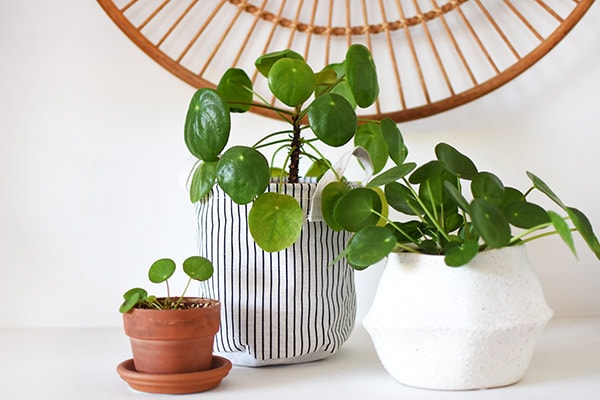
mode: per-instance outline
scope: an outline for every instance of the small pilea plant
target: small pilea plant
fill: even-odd
[[[211,261],[201,256],[192,256],[183,261],[183,270],[189,278],[182,294],[178,297],[172,298],[170,292],[168,280],[174,273],[176,269],[176,263],[171,259],[167,258],[156,260],[151,266],[148,272],[148,278],[153,283],[165,283],[167,288],[167,296],[161,299],[149,294],[145,289],[137,287],[131,289],[124,293],[124,301],[119,310],[122,313],[126,313],[134,308],[169,309],[175,309],[182,308],[185,294],[192,280],[203,281],[209,279],[213,273],[213,265]]]
[[[325,220],[333,229],[356,232],[342,254],[355,269],[363,269],[381,260],[393,251],[443,255],[448,266],[463,266],[482,251],[520,244],[557,233],[574,254],[575,250],[572,232],[578,232],[596,256],[600,259],[600,244],[587,217],[578,209],[565,205],[543,180],[530,172],[526,172],[533,185],[524,192],[506,185],[495,175],[485,171],[479,171],[471,159],[446,143],[440,143],[435,148],[436,159],[417,167],[414,162],[405,162],[408,151],[404,145],[392,158],[396,165],[375,177],[364,187],[354,189],[344,182],[334,182],[325,187],[322,198],[322,208]],[[563,213],[545,209],[531,201],[531,194],[536,191],[541,192],[556,204]],[[401,220],[395,220],[387,216],[388,206],[405,217]]]

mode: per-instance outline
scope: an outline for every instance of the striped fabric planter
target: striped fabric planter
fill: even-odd
[[[222,305],[221,327],[215,339],[215,350],[228,358],[236,365],[259,366],[313,361],[332,355],[347,340],[354,326],[356,310],[356,300],[353,270],[342,261],[327,267],[345,246],[349,237],[346,233],[331,231],[324,222],[305,222],[300,238],[292,247],[277,253],[265,253],[255,244],[247,228],[247,215],[252,205],[236,205],[219,187],[215,186],[211,194],[197,204],[199,254],[213,260],[215,271],[212,279],[201,285],[202,294],[220,300]],[[283,192],[294,196],[300,203],[306,215],[310,207],[311,193],[317,188],[315,183],[283,184]],[[278,184],[272,183],[268,190],[277,192]]]

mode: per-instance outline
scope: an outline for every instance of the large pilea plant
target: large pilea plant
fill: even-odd
[[[352,141],[368,151],[376,172],[381,170],[387,162],[389,150],[398,148],[399,132],[392,120],[376,121],[360,121],[355,111],[356,107],[366,108],[374,104],[379,92],[375,66],[368,48],[361,45],[351,45],[341,63],[329,65],[316,73],[298,53],[288,50],[267,54],[258,58],[255,64],[258,71],[267,78],[269,91],[280,101],[274,106],[254,92],[252,81],[243,69],[231,68],[225,72],[215,90],[208,88],[199,89],[192,97],[186,117],[184,133],[187,149],[199,159],[190,184],[191,201],[195,202],[207,195],[216,183],[238,204],[253,203],[249,216],[249,229],[256,243],[265,251],[279,251],[291,245],[299,236],[303,220],[303,213],[297,201],[289,195],[265,191],[271,180],[277,177],[279,182],[297,183],[299,179],[299,163],[303,156],[312,162],[305,176],[318,178],[331,168],[331,162],[322,154],[322,147],[338,147]],[[286,123],[287,128],[265,135],[252,146],[228,145],[232,119],[231,113],[247,112],[252,107],[260,107],[272,110]],[[282,164],[276,165],[276,156],[282,152],[286,155]],[[262,153],[267,148],[272,149],[269,159]]]
[[[478,170],[472,160],[448,144],[440,143],[435,148],[436,159],[419,166],[412,162],[406,162],[407,151],[405,147],[392,158],[396,165],[375,177],[364,188],[352,188],[344,182],[332,182],[323,190],[322,207],[326,222],[334,229],[344,229],[355,233],[346,249],[339,257],[346,257],[350,265],[357,269],[363,269],[381,260],[393,251],[443,255],[448,266],[460,266],[466,264],[481,251],[520,244],[552,234],[558,234],[575,254],[572,232],[578,232],[596,256],[600,259],[600,244],[587,217],[578,209],[565,205],[546,183],[531,172],[526,172],[533,185],[524,192],[505,185],[497,176],[489,172]],[[543,193],[557,205],[560,212],[545,209],[529,199],[534,191]],[[388,218],[385,211],[388,206],[398,212],[400,220]]]

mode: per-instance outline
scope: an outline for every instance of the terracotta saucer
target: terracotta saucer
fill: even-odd
[[[118,365],[117,371],[121,378],[127,382],[132,389],[144,392],[166,394],[180,394],[193,393],[205,391],[212,389],[219,385],[224,377],[228,374],[232,366],[231,362],[228,359],[214,355],[211,368],[208,370],[190,373],[174,374],[150,374],[137,372],[134,367],[133,359],[129,359],[124,361]]]

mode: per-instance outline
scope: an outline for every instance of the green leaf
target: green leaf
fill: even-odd
[[[280,51],[272,52],[261,56],[256,60],[255,65],[257,69],[264,77],[268,77],[271,68],[275,63],[281,59],[285,58],[289,58],[299,60],[304,60],[304,58],[298,53],[292,50],[287,49]]]
[[[297,200],[290,196],[285,194],[268,192],[260,195],[254,202],[248,217],[248,223],[249,229],[253,238],[259,247],[268,252],[274,252],[282,250],[293,244],[298,238],[301,232],[304,215],[302,210]]]
[[[474,178],[477,173],[477,169],[475,165],[468,157],[461,153],[453,147],[445,143],[439,143],[435,148],[435,152],[437,159],[445,164],[447,169],[452,173],[462,179],[470,180]]]
[[[577,255],[573,238],[570,227],[562,216],[557,213],[553,211],[549,210],[548,214],[554,228],[559,235],[563,241],[577,258]]]
[[[502,202],[505,192],[504,186],[501,180],[494,174],[487,172],[478,172],[473,178],[471,184],[471,191],[474,198],[482,198],[489,201],[497,206]]]
[[[583,213],[577,209],[572,207],[566,207],[566,211],[569,217],[573,223],[575,227],[582,237],[596,256],[596,257],[600,259],[600,244],[594,232],[591,224],[587,217]]]
[[[134,288],[125,293],[123,297],[125,300],[120,307],[119,310],[120,313],[127,313],[136,306],[139,302],[144,300],[147,296],[147,292],[143,289],[139,288]],[[143,299],[142,297],[143,294]]]
[[[346,73],[346,77],[354,97],[358,106],[364,108],[368,107],[374,103],[379,93],[379,88],[377,80],[377,76],[376,67],[370,52],[365,46],[358,44],[353,44],[348,49],[345,57]]]
[[[213,265],[211,261],[203,257],[199,256],[192,256],[183,261],[183,269],[186,274],[191,278],[195,280],[204,281],[210,278],[213,274],[214,269]]]
[[[459,207],[464,211],[468,213],[470,208],[468,202],[464,197],[457,187],[452,182],[448,181],[444,181],[444,186],[448,195],[456,204]]]
[[[522,192],[517,189],[510,187],[505,187],[504,195],[502,200],[501,207],[504,208],[508,206],[510,204],[514,202],[521,202],[525,201],[525,198]]]
[[[472,201],[470,206],[472,221],[476,229],[489,247],[494,248],[500,248],[508,245],[511,238],[510,226],[508,221],[501,210],[485,199],[479,198]]]
[[[241,69],[235,68],[230,68],[224,74],[218,84],[217,88],[217,92],[227,103],[231,112],[238,112],[242,113],[248,111],[253,98],[252,87],[252,83],[246,72]]]
[[[172,276],[176,268],[176,264],[173,260],[168,258],[164,258],[155,261],[151,266],[148,273],[149,280],[154,283],[161,283],[165,281]]]
[[[264,192],[268,185],[270,180],[270,171],[268,163],[264,156],[259,152],[253,148],[242,146],[236,146],[227,150],[220,159],[217,165],[217,181],[220,187],[238,204],[246,204],[252,201],[260,194]]]
[[[470,261],[478,254],[479,250],[479,245],[477,240],[470,240],[463,243],[453,243],[449,246],[445,252],[445,261],[446,265],[453,267],[457,267],[462,266],[466,264]]]
[[[505,214],[510,224],[520,228],[529,229],[543,224],[550,223],[551,219],[546,211],[541,207],[532,203],[521,201],[510,203],[505,209]]]
[[[563,209],[566,209],[566,207],[562,201],[558,197],[550,188],[547,184],[534,174],[528,171],[526,173],[533,183],[534,187],[542,192]]]
[[[345,62],[341,63],[331,64],[325,67],[322,71],[323,74],[327,74],[328,78],[329,79],[333,78],[335,73],[335,80],[326,82],[317,78],[317,86],[315,90],[315,95],[318,96],[328,93],[333,93],[338,94],[345,98],[354,110],[357,105],[349,85],[346,79],[342,79],[345,77]]]
[[[423,233],[426,229],[426,225],[422,221],[413,220],[405,222],[394,222],[393,226],[390,224],[386,225],[386,228],[390,229],[394,234],[396,238],[399,243],[416,243],[423,237]]]
[[[360,146],[366,149],[370,156],[374,169],[374,173],[377,173],[382,170],[386,163],[388,158],[388,148],[379,125],[374,123],[367,123],[365,124],[359,125],[354,137],[354,142],[355,146]]]
[[[371,180],[367,185],[367,187],[374,187],[383,186],[389,183],[397,180],[402,178],[412,172],[416,166],[416,163],[410,162],[402,165],[397,165],[382,173],[376,177]]]
[[[333,93],[329,93],[318,97],[312,102],[308,109],[308,120],[311,128],[317,137],[326,144],[335,147],[342,146],[352,139],[357,129],[357,116],[349,102],[343,96]]]
[[[384,259],[395,247],[396,243],[396,238],[390,230],[384,227],[372,226],[361,229],[355,234],[350,241],[347,248],[346,257],[347,261],[354,269],[361,270]]]
[[[192,203],[197,202],[210,192],[216,180],[216,174],[217,162],[208,162],[204,161],[195,169],[190,186],[190,199]]]
[[[328,171],[330,167],[328,162],[326,160],[322,159],[317,159],[319,160],[315,160],[304,175],[306,177],[313,177],[319,179]]]
[[[380,197],[374,190],[367,188],[357,188],[349,191],[340,198],[335,207],[333,215],[334,220],[344,229],[348,231],[355,232],[366,226],[372,226],[377,224],[380,217],[373,212],[382,213],[382,203]]]
[[[409,178],[409,182],[413,184],[420,184],[428,180],[432,179],[441,174],[444,169],[444,164],[437,160],[433,160],[424,164],[419,167],[413,172]]]
[[[321,197],[321,209],[323,218],[327,225],[335,231],[339,231],[343,229],[341,225],[335,221],[334,215],[334,211],[337,204],[342,197],[352,189],[345,183],[336,181],[330,183],[323,189]]]
[[[402,213],[409,215],[421,215],[424,211],[409,188],[397,182],[392,182],[385,185],[384,190],[387,201],[389,206]]]
[[[231,126],[229,108],[227,104],[218,94],[215,90],[204,88],[196,91],[192,98],[186,115],[186,119],[184,129],[184,137],[187,148],[195,157],[205,161],[216,161],[220,153],[226,145],[228,140]]]
[[[402,135],[396,123],[388,117],[381,120],[381,128],[384,139],[386,141],[390,158],[398,165],[400,165],[405,161],[408,154],[408,150],[405,145]]]
[[[271,68],[268,75],[268,84],[271,91],[275,96],[285,104],[291,107],[299,106],[311,96],[315,87],[315,78],[314,73],[308,64],[302,60],[287,58],[283,58],[275,63]]]

